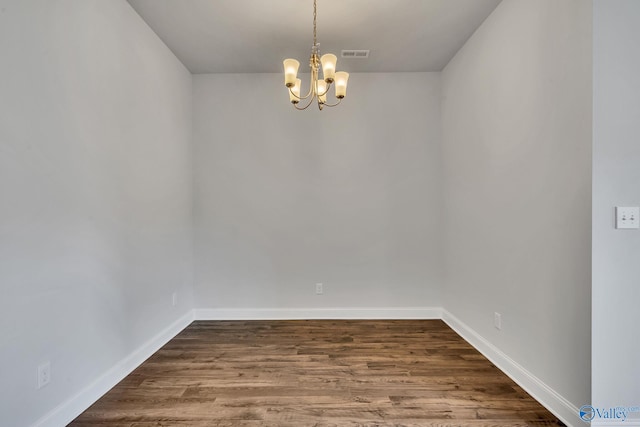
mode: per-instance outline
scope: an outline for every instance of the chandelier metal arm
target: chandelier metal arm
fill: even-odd
[[[329,104],[325,103],[324,106],[330,107],[334,107],[340,104],[342,100],[342,98],[338,98],[338,101],[337,102],[333,104]]]
[[[316,95],[321,96],[325,96],[329,91],[331,87],[331,83],[327,83],[326,89],[323,93],[319,93]]]
[[[317,53],[313,53],[310,59],[311,73],[311,78],[309,90],[307,94],[303,96],[299,96],[294,93],[292,87],[288,87],[290,94],[297,99],[302,100],[306,99],[313,95],[315,96],[317,93],[317,85],[316,81],[318,77],[318,65]],[[330,84],[329,84],[325,93],[319,95],[325,95],[328,91]]]
[[[293,103],[293,106],[298,110],[306,110],[312,103],[314,98],[310,98],[309,101],[306,106],[302,107],[298,107],[297,103]]]
[[[299,96],[297,95],[293,92],[291,86],[289,89],[288,87],[290,94],[296,98],[296,99],[303,100],[308,99],[312,94],[312,88],[310,88],[310,90],[308,94],[304,96]]]

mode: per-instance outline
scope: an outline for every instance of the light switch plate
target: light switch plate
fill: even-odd
[[[640,228],[640,207],[616,207],[616,229],[636,229]]]

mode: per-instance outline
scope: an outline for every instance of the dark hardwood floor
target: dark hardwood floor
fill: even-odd
[[[399,320],[395,321],[195,321],[69,425],[76,427],[117,426],[274,427],[443,426],[554,426],[563,424],[440,320]]]

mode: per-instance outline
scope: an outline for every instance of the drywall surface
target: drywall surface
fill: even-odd
[[[445,287],[444,307],[488,341],[572,404],[579,407],[590,400],[591,114],[591,4],[581,0],[554,1],[511,0],[502,2],[442,72],[443,159],[445,228]],[[502,331],[494,328],[494,311],[502,314]]]
[[[1,0],[0,7],[0,412],[3,427],[26,427],[60,405],[192,308],[189,286],[192,274],[191,243],[191,76],[124,0]],[[36,367],[47,360],[51,365],[51,383],[36,391]],[[172,292],[179,292],[178,306],[172,307]]]
[[[440,306],[441,264],[441,216],[439,73],[413,73],[379,74],[352,74],[347,97],[340,106],[320,111],[314,106],[303,112],[292,109],[281,74],[194,75],[194,136],[196,171],[195,178],[196,308],[274,308],[395,307]],[[324,295],[315,295],[315,283],[323,283]]]
[[[593,351],[593,404],[599,407],[622,406],[640,406],[640,310],[638,306],[640,299],[640,229],[616,230],[614,218],[615,206],[640,206],[640,81],[639,77],[640,55],[637,44],[640,37],[640,2],[632,0],[618,0],[610,1],[596,0],[594,4],[593,29],[594,33],[593,138]],[[633,417],[640,418],[640,413],[635,413]]]

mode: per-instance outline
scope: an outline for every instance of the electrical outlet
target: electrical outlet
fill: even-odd
[[[51,369],[50,362],[48,361],[38,366],[37,371],[37,390],[45,386],[50,382],[51,378]]]
[[[321,283],[316,283],[315,291],[317,295],[319,295],[323,294],[323,284]]]
[[[176,292],[175,291],[172,295],[172,306],[177,306],[178,302],[178,293]]]
[[[494,325],[496,329],[500,330],[502,329],[502,325],[501,314],[497,312],[494,312]]]
[[[636,229],[640,228],[640,207],[616,207],[616,229]]]

